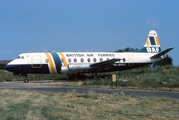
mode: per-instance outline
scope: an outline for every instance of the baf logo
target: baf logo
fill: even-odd
[[[159,48],[157,47],[147,47],[146,50],[147,48],[147,52],[154,53],[158,53],[159,52]]]

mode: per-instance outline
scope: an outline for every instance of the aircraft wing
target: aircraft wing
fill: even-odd
[[[106,67],[111,65],[118,61],[120,61],[120,59],[114,59],[116,58],[112,59],[100,62],[89,65],[92,67]]]
[[[167,53],[174,48],[168,48],[162,51],[157,54],[153,55],[155,56],[150,57],[151,59],[155,59],[159,58],[163,55]]]

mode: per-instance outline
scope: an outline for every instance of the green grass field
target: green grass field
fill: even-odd
[[[134,96],[125,96],[122,92],[119,96],[118,94],[113,95],[97,94],[92,91],[87,94],[77,94],[75,91],[70,93],[56,93],[44,92],[32,91],[16,90],[0,89],[0,120],[55,120],[63,119],[61,120],[82,119],[108,119],[106,120],[112,119],[116,120],[121,119],[162,119],[179,119],[179,100],[167,98],[144,97]],[[145,67],[141,68],[112,73],[104,73],[100,74],[96,77],[91,77],[87,74],[84,76],[72,81],[60,81],[63,80],[67,80],[70,78],[66,75],[59,74],[57,75],[40,75],[32,74],[28,75],[29,80],[33,81],[44,80],[54,80],[59,81],[54,83],[49,83],[50,85],[65,86],[90,87],[100,87],[111,88],[111,74],[118,74],[117,82],[118,86],[113,88],[116,89],[120,88],[141,89],[164,90],[170,91],[174,91],[179,92],[179,68],[171,66],[165,66],[160,68],[149,68]],[[4,70],[0,70],[0,82],[9,81],[22,81],[25,77],[17,76],[13,76],[12,73],[8,72]]]
[[[111,84],[112,74],[117,74],[117,83],[118,87],[135,88],[143,89],[146,88],[151,88],[156,89],[165,87],[166,88],[179,88],[179,67],[167,66],[162,66],[164,67],[156,68],[151,68],[145,67],[129,70],[119,72],[107,73],[101,73],[96,77],[90,77],[90,74],[86,74],[80,77],[76,75],[76,79],[72,81],[76,81],[76,83],[72,86],[75,86],[75,84],[78,86],[93,87],[110,86]],[[50,74],[42,75],[34,74],[30,74],[29,73],[28,78],[30,81],[39,80],[54,80],[59,81],[64,80],[68,80],[72,77],[70,77],[65,74]],[[17,76],[13,76],[12,73],[10,73],[4,70],[0,70],[0,81],[19,81],[19,80],[23,81],[24,79],[24,77]],[[65,85],[71,85],[73,84],[62,84]],[[80,84],[77,83],[80,81]]]
[[[102,120],[106,119],[106,120],[133,119],[154,119],[161,120],[166,119],[171,120],[175,120],[179,118],[179,100],[167,98],[144,97],[132,96],[126,96],[122,93],[118,95],[117,94],[113,95],[97,94],[92,91],[87,94],[78,94],[74,91],[70,93],[57,93],[43,92],[33,91],[15,90],[11,90],[5,89],[0,91],[0,120],[56,120],[63,119],[61,120],[82,119],[88,120],[93,119]]]

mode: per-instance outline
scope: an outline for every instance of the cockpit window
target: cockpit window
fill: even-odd
[[[24,57],[22,56],[18,56],[18,59],[24,59]]]

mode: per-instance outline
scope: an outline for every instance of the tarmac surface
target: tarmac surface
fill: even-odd
[[[111,94],[119,94],[124,93],[126,95],[134,95],[138,96],[153,97],[157,97],[170,98],[179,99],[179,92],[166,92],[152,91],[136,90],[132,90],[116,89],[112,89],[94,88],[87,88],[73,87],[55,86],[49,86],[48,84],[42,83],[32,83],[14,82],[0,82],[0,89],[6,89],[23,90],[34,90],[38,91],[55,92],[70,92],[75,90],[77,93],[81,94],[85,94],[91,91],[96,92],[94,93]]]

